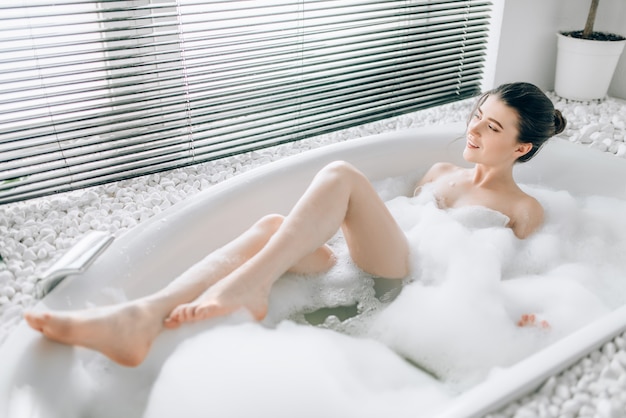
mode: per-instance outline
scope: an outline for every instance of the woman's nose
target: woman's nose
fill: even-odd
[[[480,121],[476,121],[475,123],[470,124],[468,131],[468,133],[469,133],[474,136],[479,136],[480,132]]]

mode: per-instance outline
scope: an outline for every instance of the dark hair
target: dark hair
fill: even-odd
[[[492,95],[497,96],[506,105],[516,111],[518,118],[518,143],[532,143],[532,149],[526,154],[518,158],[517,162],[526,162],[532,158],[549,138],[562,132],[565,128],[567,122],[559,110],[554,108],[552,101],[536,86],[530,83],[522,82],[517,82],[502,85],[485,93],[479,98],[471,115],[475,113],[479,106],[483,104],[488,97]]]

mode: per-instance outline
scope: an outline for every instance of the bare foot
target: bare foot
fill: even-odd
[[[162,328],[161,318],[157,318],[144,307],[138,304],[126,304],[73,312],[28,312],[24,314],[25,319],[30,326],[52,340],[65,344],[81,346],[98,351],[118,363],[125,366],[137,366],[144,360],[152,343]]]
[[[177,306],[164,321],[164,325],[169,328],[176,328],[182,323],[202,320],[227,315],[243,308],[249,311],[255,319],[260,321],[266,316],[268,308],[269,288],[258,281],[248,283],[243,280],[229,276],[214,285],[192,302]]]
[[[551,327],[547,320],[538,320],[535,314],[523,314],[517,324],[520,327],[527,327],[531,326],[546,329],[552,328]]]

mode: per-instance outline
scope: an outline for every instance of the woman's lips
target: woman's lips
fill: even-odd
[[[469,148],[476,149],[480,148],[478,146],[469,140],[467,140],[467,147]]]

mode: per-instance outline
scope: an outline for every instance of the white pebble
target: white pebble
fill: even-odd
[[[37,260],[37,256],[33,250],[32,249],[28,249],[24,251],[22,258],[25,260]]]
[[[576,378],[580,378],[581,377],[583,373],[583,369],[582,368],[579,364],[576,364],[571,367],[571,370],[576,377]]]
[[[220,182],[223,178],[223,177],[222,173],[216,173],[212,175],[210,179],[211,183],[216,183]]]
[[[604,123],[600,128],[601,131],[610,135],[614,132],[615,128],[611,123]]]
[[[0,285],[4,285],[14,280],[14,277],[12,273],[8,270],[4,270],[0,271]]]
[[[57,237],[56,233],[51,233],[49,234],[43,235],[40,239],[41,241],[46,242],[53,245]]]
[[[555,394],[549,398],[551,404],[555,405],[559,407],[561,406],[564,400],[564,399],[559,396]]]
[[[569,399],[571,397],[571,393],[569,389],[566,385],[562,384],[558,384],[560,385],[557,385],[555,391],[555,395],[562,399],[563,400]]]
[[[606,391],[609,395],[610,398],[616,401],[619,401],[619,396],[623,393],[623,389],[616,384],[611,384],[607,386]],[[615,382],[610,382],[612,383],[616,382],[614,381]]]
[[[176,186],[173,180],[167,178],[163,178],[160,183],[160,186],[164,189],[165,189]]]
[[[27,278],[33,274],[34,272],[34,267],[26,265],[16,273],[17,278],[21,278],[22,279]]]
[[[569,414],[574,415],[578,413],[582,405],[579,400],[578,400],[574,398],[573,399],[569,399],[564,402],[561,406],[561,413]]]
[[[537,416],[537,411],[534,410],[525,406],[521,406],[516,412],[514,416],[514,418],[536,418]]]
[[[620,362],[622,366],[626,368],[626,350],[625,350],[622,348],[621,347],[614,356],[614,358]]]
[[[574,398],[578,400],[581,404],[581,405],[588,404],[591,400],[591,399],[588,393],[582,392],[577,392],[574,396]]]
[[[626,122],[623,118],[622,120],[618,115],[613,115],[613,117],[611,119],[611,123],[615,128],[620,129],[626,129]]]
[[[173,192],[171,192],[167,194],[167,198],[172,204],[173,205],[180,202],[182,199],[179,195]]]
[[[591,135],[592,134],[598,131],[599,127],[598,124],[590,124],[583,126],[581,130],[579,135],[580,135],[579,139],[582,144],[583,142],[583,144],[592,142]]]
[[[608,150],[608,146],[603,142],[598,140],[594,141],[589,145],[590,148],[598,150],[602,152],[606,152]]]
[[[552,417],[557,417],[560,411],[560,408],[556,405],[550,405],[548,409],[548,411]]]
[[[593,132],[589,137],[593,142],[603,142],[605,138],[606,140],[606,135],[604,132],[600,131],[595,131],[597,132]]]
[[[587,387],[589,391],[592,395],[596,396],[600,395],[603,391],[603,385],[596,381],[590,382]]]
[[[599,418],[622,418],[625,416],[617,409],[619,406],[615,404],[608,399],[600,399],[597,404],[596,408],[597,416]]]
[[[9,286],[6,286],[0,289],[0,296],[4,296],[10,299],[11,298],[15,295],[15,290],[13,287]]]
[[[614,358],[613,358],[610,363],[607,367],[612,371],[615,377],[614,378],[615,380],[621,376],[622,375],[626,374],[626,370],[621,363],[620,359]]]
[[[126,228],[131,228],[137,225],[137,221],[134,218],[130,217],[125,217],[122,222],[122,226]]]
[[[589,357],[594,364],[596,364],[601,361],[602,354],[601,353],[599,350],[593,350],[589,355]]]
[[[586,117],[588,112],[587,113],[587,108],[584,106],[578,105],[573,108],[573,112],[577,117],[582,118]]]
[[[555,376],[551,376],[551,377],[547,379],[545,383],[541,386],[538,392],[544,395],[548,396],[552,395],[556,386],[557,381]]]
[[[549,413],[548,406],[549,406],[547,401],[543,397],[539,402],[537,406],[537,410],[538,416],[540,418],[551,418],[551,414]]]
[[[612,341],[608,341],[602,348],[602,353],[607,356],[609,357],[613,357],[617,351],[617,349],[615,345]]]
[[[579,413],[579,417],[585,417],[590,416],[588,417],[593,417],[595,413],[595,409],[589,405],[584,405],[580,408]]]
[[[607,366],[602,369],[602,370],[600,375],[601,379],[610,380],[616,380],[619,376],[612,367],[608,366]]]
[[[48,256],[48,252],[46,248],[39,248],[39,249],[37,252],[37,257],[39,260],[43,260],[47,258]]]

